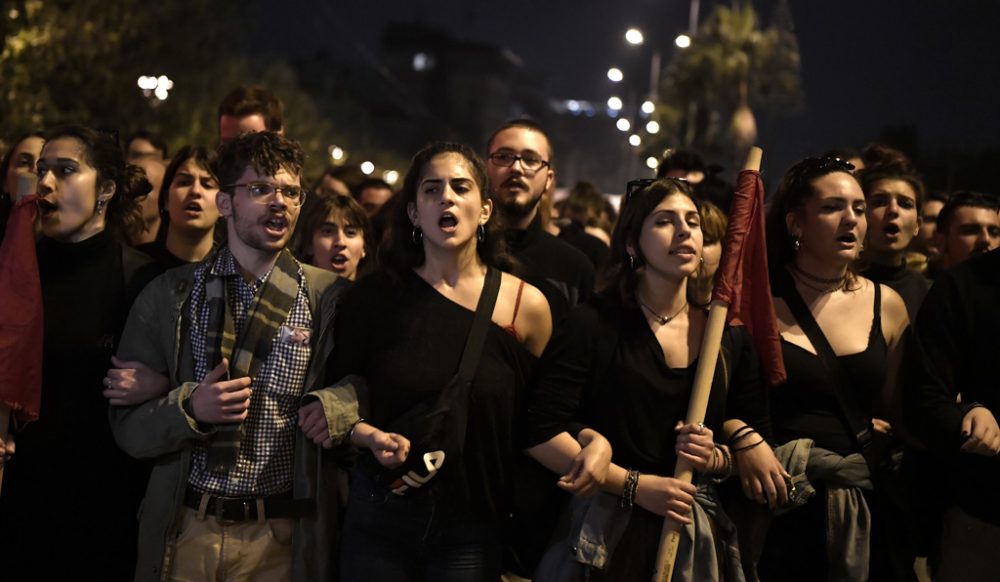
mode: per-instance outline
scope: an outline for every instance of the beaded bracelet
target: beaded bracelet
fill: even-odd
[[[712,482],[717,484],[721,483],[731,477],[733,473],[733,464],[732,457],[727,448],[717,444],[715,444],[715,450],[719,451],[723,458],[725,463],[725,472],[720,476],[715,476],[711,478]]]
[[[630,509],[634,504],[637,487],[640,474],[637,470],[629,469],[624,484],[622,497],[619,503],[619,506],[624,509]]]

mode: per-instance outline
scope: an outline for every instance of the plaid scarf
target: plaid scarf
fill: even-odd
[[[229,360],[229,379],[245,377],[255,378],[269,355],[278,329],[286,320],[297,296],[299,284],[298,265],[289,251],[283,250],[251,304],[242,333],[237,337],[226,290],[227,278],[212,274],[212,269],[206,274],[205,297],[209,307],[208,328],[206,342],[206,361],[209,371],[217,366],[224,358]],[[209,471],[229,471],[236,465],[243,433],[243,424],[216,424],[216,435],[208,444],[206,466]]]

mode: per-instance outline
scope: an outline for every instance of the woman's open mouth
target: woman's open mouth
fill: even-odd
[[[39,198],[36,203],[40,214],[43,217],[49,216],[55,212],[58,208],[57,204],[49,200],[43,198]]]
[[[439,218],[438,225],[441,230],[447,233],[453,233],[457,228],[458,220],[451,212],[446,212]]]

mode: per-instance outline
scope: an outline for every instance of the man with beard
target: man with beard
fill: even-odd
[[[133,457],[155,461],[141,515],[136,580],[272,579],[276,580],[331,579],[337,490],[332,478],[337,463],[317,458],[334,445],[332,435],[342,436],[357,419],[356,401],[345,401],[342,393],[323,386],[326,362],[332,347],[329,333],[337,298],[346,282],[331,273],[298,263],[285,248],[306,195],[299,180],[304,158],[302,147],[270,131],[240,135],[220,146],[217,173],[222,186],[216,198],[219,211],[226,219],[227,243],[203,262],[170,270],[143,290],[130,314],[118,353],[120,359],[137,361],[167,378],[168,393],[139,405],[111,408],[112,427],[118,444]],[[105,385],[127,392],[118,374]],[[140,367],[133,374],[150,374]]]
[[[1000,218],[997,201],[981,193],[968,191],[956,192],[940,211],[937,220],[937,227],[934,237],[935,244],[940,251],[944,268],[949,269],[970,258],[994,249],[1000,246]]]
[[[500,127],[488,140],[488,160],[487,169],[495,203],[503,219],[513,256],[521,263],[523,278],[541,291],[549,302],[553,323],[558,323],[571,307],[587,299],[593,290],[595,279],[594,267],[584,254],[569,244],[544,231],[538,209],[543,196],[553,190],[555,181],[550,142],[540,126],[530,120],[514,120]]]
[[[583,252],[543,230],[539,207],[542,197],[553,190],[555,176],[552,163],[552,150],[548,138],[538,125],[528,120],[513,120],[500,127],[489,139],[487,172],[495,206],[502,218],[511,253],[520,264],[519,276],[542,292],[549,304],[554,326],[564,317],[573,306],[586,300],[593,290],[596,270]],[[563,504],[564,494],[554,484],[549,471],[526,456],[520,456],[516,465],[517,476],[514,480],[512,533],[508,541],[507,570],[519,576],[530,577],[544,550]]]

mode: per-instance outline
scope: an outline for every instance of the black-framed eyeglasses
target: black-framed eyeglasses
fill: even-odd
[[[638,179],[627,182],[625,194],[621,207],[624,208],[630,201],[633,197],[659,180],[674,181],[685,190],[688,190],[690,186],[686,178],[645,178],[643,179]]]
[[[530,154],[525,155],[521,155],[509,152],[494,152],[489,155],[489,159],[497,165],[505,167],[512,167],[515,162],[520,161],[523,168],[530,171],[536,172],[545,167],[550,165],[550,161],[544,160],[539,156]]]
[[[302,187],[298,186],[281,186],[269,182],[259,181],[252,182],[233,184],[224,187],[223,190],[230,191],[235,188],[242,187],[246,188],[251,200],[255,203],[262,204],[267,204],[271,202],[276,194],[280,192],[283,198],[289,206],[296,207],[301,206],[305,199],[306,193]]]

